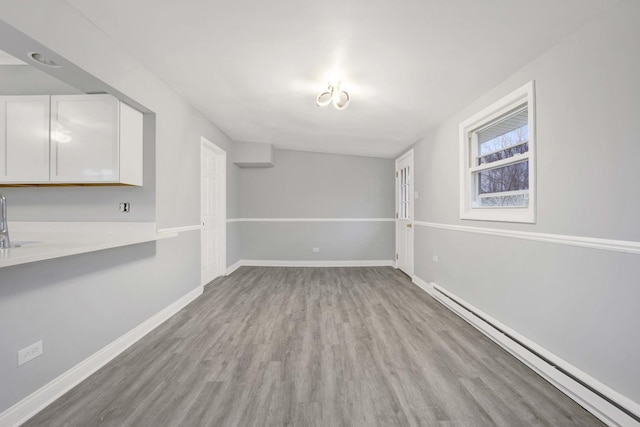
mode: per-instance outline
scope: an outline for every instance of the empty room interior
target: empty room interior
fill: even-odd
[[[516,0],[302,1],[0,0],[0,426],[640,426],[640,2],[636,0]]]

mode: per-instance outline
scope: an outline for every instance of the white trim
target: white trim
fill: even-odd
[[[434,283],[428,283],[414,275],[413,282],[437,300],[528,366],[557,388],[608,425],[621,426],[639,425],[636,421],[608,401],[554,367],[557,366],[636,415],[640,416],[640,405],[610,388],[584,372],[527,338],[458,297]],[[553,365],[548,363],[515,341],[516,339],[550,361]],[[465,307],[442,295],[450,296],[463,303]],[[511,335],[514,339],[509,338],[506,334]],[[472,314],[470,310],[474,311],[477,315]],[[496,327],[505,332],[498,331]]]
[[[535,81],[530,81],[461,123],[459,127],[459,213],[460,219],[467,220],[501,221],[505,222],[536,223],[536,123],[535,100]],[[528,110],[528,140],[529,148],[526,154],[521,155],[480,166],[470,166],[470,161],[477,147],[475,143],[469,140],[470,133],[473,137],[478,129],[512,110],[526,105]],[[522,161],[529,161],[529,199],[527,207],[513,208],[479,208],[472,206],[472,188],[474,188],[474,172],[482,170],[491,169]]]
[[[394,222],[396,218],[235,218],[231,219],[227,219],[227,223],[240,222]]]
[[[22,241],[27,243],[18,248],[4,251],[0,259],[0,268],[86,253],[150,242],[176,237],[177,233],[157,233],[155,223],[109,222],[100,223],[48,222],[26,222],[18,221],[9,223],[9,228],[12,232],[12,240],[16,243]]]
[[[178,233],[196,230],[201,230],[202,226],[198,224],[199,225],[183,226],[175,227],[160,229],[157,230],[157,233]]]
[[[227,221],[227,214],[226,210],[227,202],[226,191],[227,159],[227,155],[226,151],[205,137],[201,135],[200,160],[200,185],[202,185],[202,160],[204,156],[204,150],[209,149],[215,153],[219,157],[216,161],[220,160],[223,170],[217,169],[219,179],[218,186],[216,193],[218,200],[216,200],[218,223],[218,247],[217,253],[218,257],[217,264],[217,277],[225,275],[226,270],[224,266],[226,265],[227,235],[226,225]],[[203,230],[204,221],[202,217],[202,193],[200,190],[200,216],[201,230]],[[210,282],[210,280],[204,279],[201,266],[201,278],[202,286]],[[203,233],[201,232],[201,240]]]
[[[486,193],[478,194],[477,197],[480,198],[485,198],[504,197],[522,195],[527,195],[529,194],[529,190],[517,190],[515,191],[510,191],[491,193]],[[507,208],[509,207],[508,205]]]
[[[454,225],[417,221],[413,221],[416,225],[434,228],[457,231],[489,235],[527,240],[538,241],[555,244],[618,252],[636,254],[640,254],[640,242],[575,236],[510,230]]]
[[[396,164],[397,163],[407,157],[411,155],[413,155],[414,149],[412,148],[410,149],[395,159]]]
[[[525,152],[527,153],[517,154],[508,158],[468,168],[468,172],[473,173],[484,171],[488,170],[501,168],[512,164],[519,163],[530,160],[530,152]],[[496,194],[501,194],[500,192]]]
[[[321,261],[305,260],[240,260],[230,267],[229,267],[227,271],[233,271],[242,266],[280,267],[361,267],[394,266],[394,260],[325,260]]]
[[[434,284],[425,281],[416,275],[415,274],[412,278],[412,282],[422,289],[423,290],[433,296],[434,290],[432,286]]]
[[[187,305],[203,293],[203,287],[200,285],[179,299],[92,355],[6,410],[0,416],[0,427],[18,426],[26,421],[109,362]]]
[[[242,265],[243,260],[238,260],[238,261],[230,266],[227,267],[226,274],[227,276],[231,274],[243,265],[243,263]]]

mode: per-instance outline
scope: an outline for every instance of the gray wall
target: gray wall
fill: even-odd
[[[0,65],[0,95],[62,95],[79,94],[83,92],[74,87],[59,80],[35,68],[28,65]]]
[[[640,200],[637,196],[640,173],[637,162],[640,157],[640,86],[637,79],[640,74],[640,2],[620,2],[611,12],[589,23],[443,124],[415,145],[416,189],[420,194],[415,213],[418,221],[636,241],[640,240]],[[422,227],[417,228],[415,237],[416,275],[427,281],[434,281],[628,398],[640,403],[640,370],[637,363],[640,346],[638,303],[640,299],[640,257],[635,255]],[[538,221],[532,225],[459,220],[458,123],[530,80],[536,80]],[[432,253],[439,255],[439,264],[431,261]]]
[[[286,150],[274,150],[274,167],[266,169],[240,169],[240,213],[242,218],[392,218],[394,214],[394,160],[386,159],[314,153]],[[241,222],[242,259],[259,260],[392,260],[395,248],[394,222]],[[320,253],[312,253],[312,247],[320,247]]]
[[[199,284],[200,258],[192,255],[195,247],[199,247],[199,232],[188,232],[177,238],[90,253],[4,268],[0,269],[0,375],[2,382],[0,389],[0,412],[54,379],[195,288]],[[43,341],[44,355],[17,368],[16,351],[39,340]]]
[[[249,260],[317,261],[334,261],[375,260],[390,261],[394,259],[395,230],[393,222],[243,222],[241,228],[242,258]],[[316,253],[311,250],[315,247],[321,251]]]
[[[0,413],[14,404],[200,285],[200,238],[196,230],[172,239],[0,269]],[[155,120],[144,122],[149,135],[155,134],[155,148],[145,140],[145,186],[141,189],[122,187],[102,188],[9,188],[10,220],[118,221],[156,221],[159,228],[196,225],[200,222],[199,166],[200,137],[204,136],[226,150],[230,159],[232,151],[231,140],[149,71],[63,0],[37,0],[28,4],[17,0],[1,0],[0,18],[56,52],[155,113]],[[42,338],[45,355],[19,368],[16,365],[16,351]],[[238,187],[237,167],[228,164],[229,215],[237,215],[240,200],[234,194]],[[132,201],[132,213],[125,217],[116,211],[118,201]],[[239,231],[228,234],[231,247],[238,247]]]
[[[240,185],[239,168],[233,162],[232,155],[228,151],[227,156],[227,218],[238,218],[240,215]],[[226,255],[227,259],[227,267],[232,265],[242,258],[241,249],[241,240],[239,223],[227,223],[227,251]]]

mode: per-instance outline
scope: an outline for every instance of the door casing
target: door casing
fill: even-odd
[[[203,189],[205,149],[206,150],[214,153],[216,158],[216,225],[218,230],[216,242],[216,271],[205,276],[205,263],[204,256],[201,257],[201,282],[204,286],[216,277],[225,275],[226,271],[226,163],[226,151],[204,137],[201,137],[201,169],[200,173],[201,199],[200,204],[201,226],[201,250],[204,255],[205,233],[205,229],[204,206],[207,201]]]

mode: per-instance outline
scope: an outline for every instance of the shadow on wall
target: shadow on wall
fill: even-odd
[[[65,257],[6,267],[1,268],[0,285],[0,298],[8,298],[31,292],[43,288],[52,288],[62,285],[66,282],[72,280],[76,281],[84,276],[88,277],[96,273],[106,271],[116,267],[120,268],[128,264],[133,264],[146,258],[153,259],[156,254],[156,242],[149,242]],[[92,280],[87,280],[86,285],[89,290],[92,285]],[[94,262],[98,256],[100,262]],[[56,281],[51,281],[54,276]],[[68,296],[73,299],[73,294]]]

